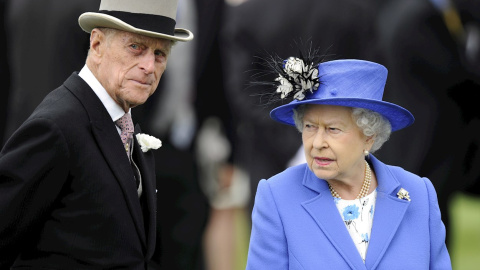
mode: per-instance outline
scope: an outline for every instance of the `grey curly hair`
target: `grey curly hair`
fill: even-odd
[[[352,108],[352,117],[354,121],[357,125],[362,131],[365,136],[374,136],[374,142],[370,150],[371,154],[380,149],[383,144],[389,139],[391,132],[391,125],[389,121],[380,114],[371,110],[362,108]],[[300,105],[293,110],[294,114],[293,117],[295,124],[296,128],[301,132],[303,131],[303,120],[307,104]]]

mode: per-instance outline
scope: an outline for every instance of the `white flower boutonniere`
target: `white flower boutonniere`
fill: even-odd
[[[151,149],[157,149],[162,146],[162,142],[158,138],[145,134],[140,133],[136,135],[137,140],[141,147],[142,152],[146,152],[150,150]]]

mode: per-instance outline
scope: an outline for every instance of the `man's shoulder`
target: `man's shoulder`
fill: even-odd
[[[88,106],[88,99],[82,99],[82,96],[78,94],[87,95],[91,92],[93,93],[86,83],[75,73],[74,73],[61,85],[46,95],[42,102],[39,105],[32,114],[30,118],[46,117],[54,119],[71,118],[85,113],[85,107]]]
[[[19,128],[27,126],[34,126],[53,125],[64,133],[68,134],[72,132],[67,130],[77,130],[82,126],[87,127],[91,121],[87,111],[85,101],[79,99],[64,83],[60,86],[49,93],[45,97],[32,113]],[[82,79],[77,76],[80,80]]]
[[[29,119],[36,118],[50,118],[54,119],[63,118],[70,118],[78,113],[81,106],[81,102],[63,85],[47,94],[41,103],[37,107],[34,111]]]

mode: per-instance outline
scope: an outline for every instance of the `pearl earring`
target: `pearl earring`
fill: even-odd
[[[364,150],[364,155],[367,156],[369,155],[369,151],[368,150]]]

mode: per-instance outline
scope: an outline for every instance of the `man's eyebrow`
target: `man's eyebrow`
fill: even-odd
[[[155,51],[159,50],[160,51],[169,54],[171,50],[171,47],[169,43],[164,41],[155,39],[151,39],[147,37],[141,36],[130,36],[128,40],[128,41],[151,47],[153,47]]]

